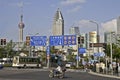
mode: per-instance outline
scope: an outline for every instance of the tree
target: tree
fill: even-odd
[[[114,44],[113,47],[113,58],[120,59],[120,47],[119,46]]]
[[[5,49],[1,46],[0,47],[0,58],[3,58],[5,55],[4,56],[5,52],[4,53]]]
[[[6,51],[6,56],[4,57],[13,57],[15,53],[16,52],[12,49],[15,47],[15,43],[14,45],[12,40],[10,40],[6,45],[4,48],[5,53]]]

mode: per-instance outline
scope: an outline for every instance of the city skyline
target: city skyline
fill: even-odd
[[[25,36],[30,35],[34,35],[37,33],[42,36],[50,36],[52,31],[53,17],[59,7],[64,17],[64,24],[65,34],[69,34],[69,29],[74,26],[79,26],[80,30],[80,33],[84,33],[82,32],[88,33],[91,31],[95,31],[96,29],[96,25],[92,23],[89,22],[89,20],[91,20],[96,21],[99,25],[99,31],[101,36],[99,37],[103,36],[104,32],[108,30],[110,31],[112,30],[116,30],[116,18],[120,16],[120,9],[118,8],[119,6],[120,0],[98,0],[74,0],[35,0],[37,1],[29,0],[30,1],[24,0],[0,0],[0,6],[1,10],[0,19],[0,38],[6,38],[8,42],[9,40],[18,41],[19,41],[19,29],[18,25],[20,20],[20,15],[23,14],[23,21],[25,25],[24,32],[24,39],[25,41]],[[23,7],[22,9],[20,8]]]

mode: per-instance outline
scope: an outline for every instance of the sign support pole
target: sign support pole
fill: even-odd
[[[78,35],[76,39],[77,45],[77,56],[76,60],[77,58],[77,64],[76,66],[78,69],[79,65],[79,52],[78,47],[79,49],[78,39]]]
[[[50,66],[50,51],[49,40],[47,40],[47,45],[46,49],[47,57],[47,68],[51,67]]]

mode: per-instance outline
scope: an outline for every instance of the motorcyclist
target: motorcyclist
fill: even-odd
[[[55,67],[55,73],[57,74],[58,73],[62,73],[62,69],[60,65],[58,65],[56,69]]]

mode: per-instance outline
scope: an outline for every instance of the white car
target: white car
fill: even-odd
[[[70,68],[74,66],[75,66],[73,62],[67,62],[65,66],[66,68]]]

